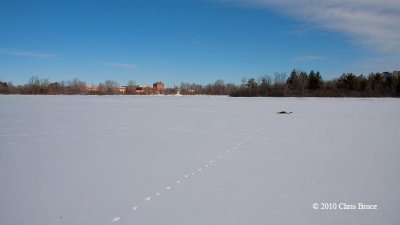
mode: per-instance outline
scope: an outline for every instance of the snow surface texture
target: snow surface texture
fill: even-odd
[[[222,225],[283,224],[287,225],[316,224],[400,224],[400,143],[400,99],[259,98],[130,96],[0,96],[0,225],[92,225],[115,224],[168,225]],[[378,204],[378,210],[314,210],[312,203]],[[288,115],[276,114],[282,110],[294,112]]]

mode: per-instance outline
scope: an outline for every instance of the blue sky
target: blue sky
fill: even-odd
[[[400,54],[400,3],[395,0],[374,1],[370,0],[336,0],[324,1],[306,0],[302,1],[284,0],[277,2],[269,0],[160,0],[133,1],[123,0],[73,1],[47,1],[3,0],[0,4],[0,80],[22,84],[34,75],[54,81],[69,80],[75,78],[84,80],[89,84],[96,84],[108,79],[115,80],[122,85],[133,79],[139,84],[147,85],[159,80],[163,81],[169,86],[178,85],[182,82],[194,82],[204,84],[220,79],[238,84],[243,77],[256,77],[267,74],[272,75],[276,72],[289,72],[294,68],[308,71],[312,69],[319,70],[325,79],[339,76],[342,72],[366,73],[370,72],[399,70]]]

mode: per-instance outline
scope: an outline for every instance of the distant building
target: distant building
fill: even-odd
[[[385,76],[386,77],[391,75],[390,72],[383,72],[383,74],[382,72],[383,76]]]
[[[123,94],[125,94],[127,90],[127,86],[120,86],[119,88],[119,92]]]
[[[136,88],[135,93],[138,94],[144,94],[144,88],[139,86],[139,87]]]
[[[145,95],[149,95],[154,94],[154,89],[151,87],[142,87],[140,86],[136,88],[135,93],[138,94]]]
[[[145,87],[143,88],[144,94],[149,95],[155,94],[155,89],[151,87]]]
[[[88,92],[97,92],[98,91],[98,87],[96,86],[90,86],[92,87],[87,87]]]
[[[129,90],[129,94],[133,94],[133,90],[135,94],[149,95],[160,94],[164,93],[165,87],[163,83],[159,81],[153,84],[153,87],[149,86],[144,87],[140,86],[136,86],[134,89]],[[116,94],[128,94],[128,86],[120,86],[113,88],[113,93]],[[100,90],[99,86],[89,86],[91,87],[86,87],[86,90],[90,93],[97,93],[102,90]]]
[[[399,76],[400,78],[400,71],[393,71],[393,76]]]
[[[153,84],[153,86],[154,92],[158,94],[163,92],[165,87],[164,88],[164,83],[163,83],[160,81]]]

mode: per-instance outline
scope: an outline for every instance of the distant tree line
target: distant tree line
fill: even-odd
[[[181,94],[196,94],[219,95],[228,95],[234,97],[260,97],[264,96],[279,97],[289,96],[300,97],[400,97],[400,72],[395,72],[371,73],[367,76],[362,75],[356,75],[352,73],[343,73],[339,78],[326,81],[324,81],[319,71],[312,70],[308,73],[300,70],[292,70],[289,76],[284,73],[275,73],[274,76],[265,75],[257,78],[243,78],[240,85],[236,85],[231,83],[225,84],[221,79],[212,84],[204,85],[182,83],[180,87]]]
[[[253,78],[248,79],[246,83],[241,85],[239,89],[234,92],[230,93],[230,96],[281,96],[310,97],[400,97],[400,72],[395,72],[371,73],[367,76],[362,75],[356,75],[352,73],[343,73],[339,78],[326,81],[324,81],[319,71],[312,70],[308,73],[300,70],[293,70],[286,80],[285,74],[275,74],[274,82],[270,82],[273,80],[268,76],[261,77],[257,80]]]
[[[107,80],[98,84],[97,86],[92,85],[88,86],[86,82],[78,79],[74,79],[69,81],[52,82],[48,79],[41,79],[36,76],[32,76],[26,84],[20,85],[15,85],[10,82],[4,82],[0,81],[0,94],[11,94],[34,95],[119,95],[123,94],[128,95],[133,95],[137,94],[136,89],[139,87],[134,80],[129,80],[127,85],[122,87],[115,81],[111,80]],[[162,93],[169,94],[174,94],[178,93],[178,87],[174,88],[166,88]],[[121,88],[124,90],[123,92]]]
[[[87,94],[87,86],[85,82],[77,79],[74,79],[70,81],[52,82],[48,79],[40,79],[36,76],[32,76],[26,84],[22,85],[14,85],[10,82],[6,83],[7,82],[0,82],[0,93],[5,94],[34,94],[53,95],[58,94],[75,95],[73,94],[80,95]]]
[[[395,72],[371,73],[367,76],[350,73],[344,73],[338,78],[324,81],[319,71],[312,70],[308,73],[300,70],[292,70],[289,76],[284,73],[275,73],[274,76],[265,75],[257,78],[242,78],[240,86],[233,83],[226,83],[222,80],[218,80],[213,83],[204,85],[193,83],[181,83],[179,87],[170,88],[164,89],[164,94],[201,95],[228,95],[234,97],[252,97],[265,96],[282,97],[286,96],[305,97],[400,97],[400,72]],[[124,86],[124,92],[121,91],[119,84],[115,81],[107,80],[94,88],[88,87],[86,82],[76,79],[70,81],[56,82],[51,82],[47,79],[40,79],[36,76],[32,76],[26,85],[14,85],[10,82],[0,82],[0,94],[32,94],[55,95],[59,94],[72,95],[116,95],[121,94],[134,95],[138,86],[135,81],[129,81],[127,86]]]

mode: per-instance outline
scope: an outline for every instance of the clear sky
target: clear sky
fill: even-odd
[[[306,0],[302,1],[290,0],[273,1],[267,0],[148,0],[141,1],[117,0],[76,1],[49,0],[1,0],[0,5],[0,80],[13,82],[19,84],[26,83],[30,77],[34,75],[54,81],[70,80],[76,77],[93,85],[111,78],[123,85],[129,80],[135,80],[138,84],[147,85],[159,80],[165,82],[167,86],[179,85],[181,81],[205,84],[220,79],[238,84],[243,77],[255,77],[276,72],[289,72],[293,69],[312,70],[319,70],[325,79],[339,76],[343,72],[365,73],[383,71],[400,70],[400,0],[334,0],[326,1]]]

